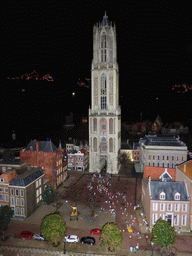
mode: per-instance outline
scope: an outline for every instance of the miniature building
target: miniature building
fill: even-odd
[[[68,158],[68,170],[72,170],[83,171],[87,168],[89,160],[88,153],[85,149],[82,149],[79,151],[74,150],[72,151],[67,154]]]
[[[163,176],[164,178],[165,179],[170,177],[174,182],[175,180],[175,168],[170,168],[158,167],[146,166],[145,165],[144,170],[143,178],[148,178],[149,176],[153,179],[161,179]],[[166,178],[165,176],[166,174]]]
[[[22,162],[26,162],[32,166],[35,166],[39,168],[43,169],[45,176],[44,178],[49,180],[53,188],[55,188],[65,180],[66,176],[66,166],[64,169],[63,158],[63,154],[61,150],[56,148],[56,146],[50,141],[31,141],[27,146],[26,148],[20,151],[20,161]]]
[[[177,181],[175,182],[170,179],[169,181],[153,180],[149,176],[149,179],[142,179],[142,202],[146,216],[150,226],[155,225],[156,221],[160,218],[169,222],[171,226],[175,227],[176,229],[180,228],[181,231],[189,231],[190,225],[189,217],[190,213],[190,201],[188,193],[188,188],[184,182]]]
[[[146,135],[145,137],[141,138],[139,142],[140,144],[140,165],[142,173],[144,170],[144,166],[163,167],[171,168],[175,168],[175,166],[187,160],[187,152],[188,150],[186,144],[182,142],[177,138],[163,135],[164,136],[158,135]]]
[[[192,160],[190,160],[177,166],[176,167],[176,181],[180,181],[185,182],[187,187],[189,191],[190,203],[190,229],[192,232]]]
[[[90,145],[89,154],[89,171],[92,172],[98,171],[99,173],[105,166],[107,172],[113,174],[118,173],[120,167],[118,163],[118,157],[121,145],[121,110],[119,104],[119,71],[117,61],[116,31],[116,28],[109,22],[106,12],[101,24],[93,26],[93,57],[91,75],[91,107],[89,110],[89,147]]]
[[[43,172],[41,170],[34,167],[31,167],[31,168],[22,174],[12,179],[9,184],[10,206],[13,210],[14,215],[12,216],[15,217],[25,218],[29,216],[30,216],[41,203],[42,199],[43,184],[44,182],[43,178],[44,176]]]

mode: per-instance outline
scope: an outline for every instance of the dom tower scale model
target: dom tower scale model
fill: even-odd
[[[120,167],[118,159],[121,145],[121,110],[119,104],[119,71],[117,61],[116,29],[108,19],[106,12],[101,24],[95,24],[93,30],[93,56],[91,74],[91,107],[89,110],[89,143],[90,147],[89,154],[89,168],[90,172],[99,172],[104,168],[109,174],[117,174]]]

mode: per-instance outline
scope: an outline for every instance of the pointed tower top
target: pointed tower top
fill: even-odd
[[[108,17],[106,14],[106,10],[105,12],[105,16],[104,14],[103,19],[101,25],[102,27],[106,26],[104,27],[109,26],[109,22]]]

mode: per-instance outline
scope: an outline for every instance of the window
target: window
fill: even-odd
[[[157,159],[158,157],[158,160],[160,160],[160,156],[158,155]]]
[[[15,192],[18,197],[19,194],[19,190],[17,189],[16,188]]]
[[[160,194],[160,200],[165,200],[165,194],[166,193],[162,192]]]
[[[4,201],[4,198],[2,194],[0,194],[0,201]]]
[[[168,211],[172,211],[172,204],[169,203],[167,206],[167,209]]]
[[[181,221],[182,226],[186,226],[187,215],[186,217],[186,215],[182,215],[182,223]]]
[[[23,198],[24,194],[24,193],[22,189],[20,191],[20,196],[22,196]]]
[[[0,188],[0,192],[3,192],[3,188]]]
[[[160,211],[165,211],[165,205],[166,204],[162,203],[160,205]]]
[[[149,160],[151,160],[151,155],[149,155]]]
[[[106,96],[101,96],[101,110],[105,110],[106,108]]]
[[[167,156],[167,160],[169,160],[169,156]]]
[[[2,178],[1,177],[0,182],[4,182],[4,178]]]
[[[8,193],[8,188],[6,188],[4,189],[5,193]]]
[[[15,204],[14,197],[11,197],[11,206],[14,206]]]
[[[158,203],[153,203],[153,211],[157,211],[158,209]]]
[[[107,99],[106,101],[107,89],[107,84],[106,75],[104,74],[102,74],[101,79],[101,110],[105,110],[106,109],[106,105]]]
[[[157,218],[157,214],[152,214],[152,221],[154,225],[156,223],[158,216]]]
[[[175,200],[180,200],[180,194],[177,192],[175,195]]]
[[[9,196],[7,195],[5,195],[5,201],[8,202],[9,200]]]
[[[180,204],[175,204],[175,211],[178,212],[179,212],[180,208]]]
[[[93,120],[93,131],[96,132],[97,130],[97,119],[95,117]]]
[[[165,220],[165,215],[163,214],[159,214],[159,218],[162,218],[160,219]]]
[[[102,124],[102,130],[106,130],[106,125],[104,124]]]
[[[162,156],[162,160],[164,160],[164,156]]]
[[[38,181],[36,181],[36,189],[38,186]]]
[[[175,215],[174,218],[174,225],[178,226],[179,224],[179,215]]]
[[[21,197],[20,202],[21,206],[24,206],[24,199],[22,198]]]
[[[14,189],[11,189],[11,195],[14,195]]]
[[[19,206],[19,198],[16,198],[16,205]]]
[[[153,160],[155,160],[155,156],[153,154]]]
[[[17,207],[16,210],[16,214],[19,215],[20,215],[20,208]]]
[[[182,211],[185,212],[187,211],[187,204],[182,204]]]
[[[174,160],[174,156],[172,156],[172,160]]]
[[[21,208],[21,215],[24,215],[24,208]]]

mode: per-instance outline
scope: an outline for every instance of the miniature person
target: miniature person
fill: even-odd
[[[139,248],[139,243],[137,243],[136,245],[136,249],[138,252]]]
[[[131,245],[130,247],[130,252],[134,251],[133,250],[133,247]]]
[[[134,246],[134,253],[136,253],[136,248]]]

